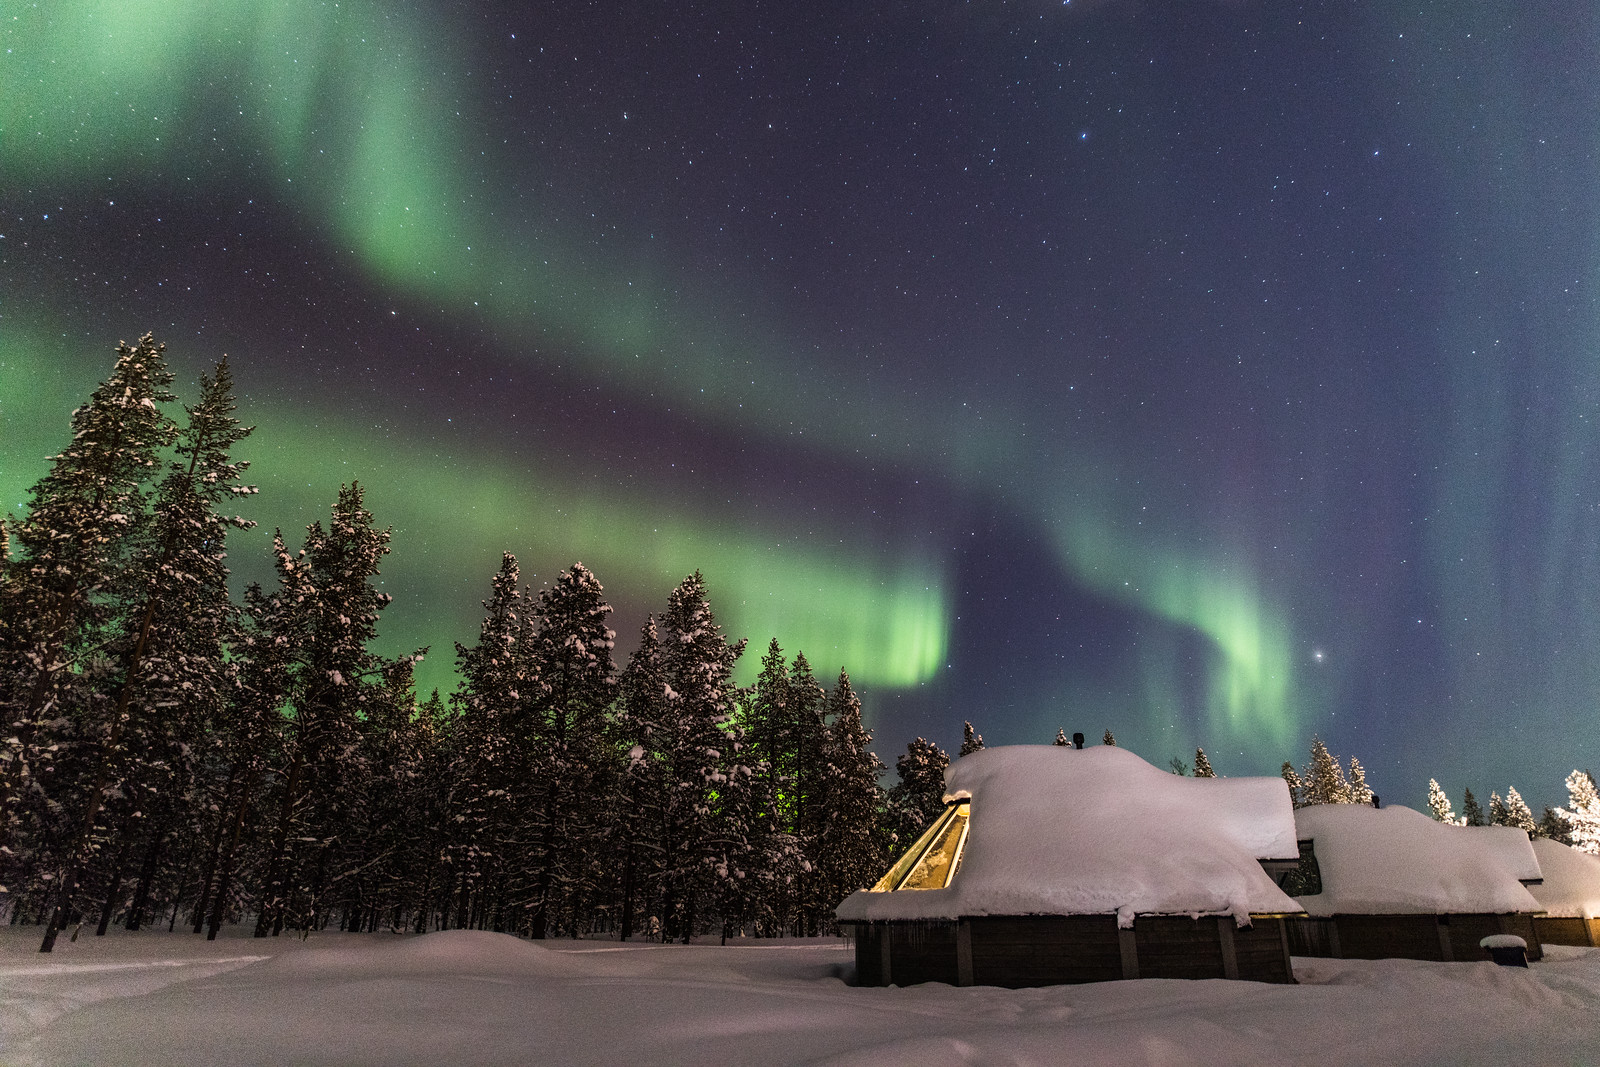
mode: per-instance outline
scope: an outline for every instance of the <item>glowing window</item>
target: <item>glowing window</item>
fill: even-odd
[[[948,887],[960,866],[968,829],[970,804],[964,798],[950,803],[930,827],[870,891],[877,892],[903,890],[940,889]]]

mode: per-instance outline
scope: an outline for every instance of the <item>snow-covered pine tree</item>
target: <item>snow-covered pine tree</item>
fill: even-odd
[[[525,808],[523,834],[532,847],[527,857],[531,893],[527,901],[531,937],[542,940],[555,925],[570,930],[601,893],[602,846],[610,814],[599,802],[615,790],[606,744],[606,713],[615,696],[617,682],[612,656],[615,634],[606,623],[611,610],[596,577],[579,561],[539,596],[535,611],[538,624],[529,653],[538,681],[524,689],[523,712],[531,718],[532,759],[525,771],[537,791],[537,801]]]
[[[1116,741],[1111,731],[1108,727],[1104,733],[1102,740],[1102,745],[1116,747]]]
[[[1350,757],[1348,784],[1345,802],[1368,805],[1372,803],[1374,795],[1373,790],[1367,785],[1364,768],[1356,757]]]
[[[1575,770],[1564,780],[1569,793],[1569,803],[1567,808],[1555,809],[1570,827],[1569,834],[1573,847],[1592,854],[1600,855],[1600,792],[1592,775],[1585,771]]]
[[[7,725],[0,743],[0,889],[14,890],[20,861],[37,869],[44,860],[15,839],[23,805],[30,802],[48,820],[61,808],[78,811],[77,798],[59,793],[47,798],[42,780],[51,756],[66,744],[73,717],[84,711],[83,674],[70,668],[101,641],[97,631],[113,613],[112,589],[148,516],[148,481],[159,466],[161,451],[175,439],[176,427],[160,406],[173,400],[163,347],[147,334],[134,345],[119,343],[114,371],[71,417],[72,443],[50,461],[50,471],[31,489],[27,513],[8,524],[8,558],[0,585],[0,714]],[[75,864],[72,856],[56,856],[62,867]]]
[[[1303,806],[1349,802],[1350,787],[1342,768],[1318,736],[1314,736],[1311,748],[1311,761],[1302,776],[1301,802]]]
[[[896,759],[897,781],[889,793],[890,821],[893,826],[897,851],[906,848],[932,823],[944,808],[945,774],[950,762],[948,754],[931,741],[918,737],[908,744],[906,752]]]
[[[885,767],[870,748],[872,736],[862,722],[861,705],[843,669],[827,700],[828,733],[826,742],[821,809],[824,813],[814,851],[826,886],[827,909],[831,922],[831,911],[847,894],[873,884],[885,863],[879,826],[885,798],[877,779]]]
[[[615,856],[620,897],[619,938],[626,942],[642,924],[636,921],[638,904],[643,898],[645,915],[660,919],[659,896],[665,882],[666,863],[661,843],[668,837],[666,800],[670,791],[668,753],[672,692],[667,680],[667,669],[656,621],[652,614],[641,629],[640,640],[621,677],[613,731],[616,748],[624,755],[621,806],[614,828]]]
[[[231,377],[225,358],[210,376],[201,376],[201,395],[177,441],[177,457],[159,484],[149,519],[134,530],[124,571],[109,582],[118,605],[105,649],[116,664],[104,703],[104,719],[89,725],[86,735],[95,739],[85,793],[79,798],[54,920],[47,927],[41,951],[49,951],[70,910],[80,876],[95,863],[96,826],[108,801],[107,837],[135,831],[146,850],[156,849],[186,816],[182,805],[191,796],[197,761],[220,717],[230,682],[224,649],[238,622],[227,584],[226,541],[228,531],[254,525],[218,509],[256,491],[240,481],[245,465],[230,458],[232,448],[251,432],[236,421]],[[119,875],[112,873],[104,903],[102,929],[118,902]]]
[[[718,833],[715,795],[733,740],[727,727],[733,706],[732,670],[746,642],[726,642],[707,599],[704,579],[697,570],[674,590],[661,620],[663,665],[668,693],[666,732],[662,748],[667,768],[667,791],[662,800],[662,903],[664,932],[667,938],[689,941],[702,917],[700,909],[713,872]]]
[[[970,721],[964,722],[963,741],[958,753],[959,758],[984,748],[984,742],[981,734],[975,732]]]
[[[1535,836],[1538,826],[1529,807],[1514,786],[1509,786],[1505,800],[1506,814],[1506,824],[1523,830],[1531,836]]]
[[[1489,818],[1491,825],[1500,826],[1510,825],[1509,818],[1509,810],[1504,800],[1497,791],[1492,791],[1490,799]]]
[[[1549,839],[1558,843],[1571,846],[1573,842],[1571,835],[1572,826],[1562,813],[1561,809],[1545,806],[1534,836]]]
[[[1486,824],[1483,809],[1469,787],[1464,793],[1462,816],[1463,824],[1471,826],[1481,826]]]
[[[532,744],[526,717],[519,713],[523,693],[536,685],[537,675],[530,654],[533,619],[520,587],[520,566],[515,556],[505,552],[492,584],[477,644],[471,647],[456,644],[457,667],[462,682],[450,700],[455,713],[445,806],[448,822],[445,850],[449,868],[445,912],[446,924],[466,929],[488,923],[495,901],[505,901],[511,849],[516,842],[522,793],[529,785],[525,772]]]
[[[835,903],[828,899],[830,889],[822,876],[819,839],[827,812],[821,797],[827,774],[825,763],[827,736],[826,712],[827,692],[818,682],[803,652],[797,652],[790,671],[789,692],[794,725],[793,832],[805,861],[797,885],[797,936],[816,936]]]
[[[1430,779],[1428,790],[1428,807],[1431,817],[1437,821],[1449,824],[1456,824],[1456,817],[1449,799],[1435,779]]]
[[[1281,766],[1280,774],[1287,785],[1292,805],[1296,808],[1303,806],[1303,785],[1301,779],[1292,762],[1286,761]]]
[[[1193,776],[1197,778],[1215,778],[1216,774],[1202,748],[1197,747],[1195,754]]]
[[[393,599],[372,585],[391,533],[374,527],[358,483],[341,487],[327,530],[317,521],[308,528],[304,550],[296,557],[280,556],[279,565],[307,566],[312,595],[294,606],[302,616],[297,627],[301,641],[290,667],[289,704],[294,711],[285,731],[287,766],[283,767],[272,843],[265,870],[256,936],[279,932],[286,924],[307,932],[327,920],[321,905],[341,870],[338,860],[350,833],[351,806],[367,770],[359,761],[360,722],[383,663],[367,646],[376,637],[379,612]]]
[[[1062,728],[1058,730],[1058,734],[1056,738],[1052,743],[1056,747],[1071,747],[1071,742]]]

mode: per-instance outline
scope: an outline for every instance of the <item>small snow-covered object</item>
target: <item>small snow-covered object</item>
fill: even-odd
[[[1480,946],[1489,952],[1496,965],[1527,968],[1526,941],[1520,936],[1508,934],[1496,934],[1483,937],[1479,942]]]

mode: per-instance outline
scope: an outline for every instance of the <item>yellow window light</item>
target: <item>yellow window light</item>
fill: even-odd
[[[890,870],[869,891],[884,892],[903,890],[941,889],[948,887],[960,865],[969,826],[970,802],[965,798],[948,803],[945,810]]]

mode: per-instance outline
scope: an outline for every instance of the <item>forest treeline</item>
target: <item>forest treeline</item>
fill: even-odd
[[[39,923],[46,952],[63,929],[181,925],[214,938],[223,924],[249,922],[259,937],[286,931],[479,928],[543,937],[607,934],[682,940],[703,933],[814,934],[828,928],[839,899],[876,879],[897,837],[918,833],[941,808],[946,754],[919,738],[898,761],[899,783],[886,790],[848,677],[821,685],[802,653],[790,659],[773,640],[750,687],[731,681],[745,643],[723,636],[699,572],[684,579],[643,627],[637,650],[619,668],[602,585],[579,563],[537,593],[521,586],[517,560],[508,553],[492,578],[478,641],[455,649],[459,688],[418,699],[412,669],[422,653],[388,658],[371,650],[388,597],[373,584],[390,539],[364,507],[360,485],[342,486],[327,523],[313,523],[298,549],[274,534],[275,584],[230,594],[226,536],[254,524],[234,511],[255,492],[233,450],[251,431],[239,422],[227,360],[201,379],[199,399],[178,418],[163,347],[148,336],[118,347],[113,373],[71,417],[71,440],[32,489],[25,513],[0,524],[0,702],[8,727],[0,744],[0,892],[12,923]]]

